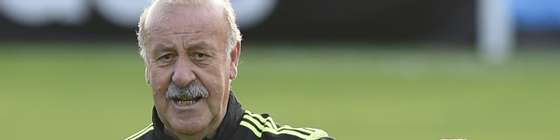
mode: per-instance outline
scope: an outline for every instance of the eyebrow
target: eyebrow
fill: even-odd
[[[207,43],[208,42],[200,41],[202,42],[192,43],[190,47],[186,48],[193,52],[200,51],[206,53],[208,55],[212,56],[216,56],[218,53],[217,49],[215,47],[211,47],[211,44]]]
[[[172,44],[167,44],[159,43],[154,46],[155,47],[153,52],[155,53],[153,54],[160,54],[164,52],[174,51],[175,49]],[[157,57],[156,55],[155,57]]]

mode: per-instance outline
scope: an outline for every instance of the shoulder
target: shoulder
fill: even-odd
[[[124,139],[127,140],[135,140],[150,139],[146,137],[148,136],[147,135],[153,131],[154,129],[153,123],[150,123],[149,125],[138,131],[132,135]]]
[[[329,137],[327,133],[323,130],[314,128],[300,128],[292,127],[288,125],[280,125],[275,122],[268,114],[256,114],[246,110],[243,114],[242,120],[240,124],[242,128],[243,127],[248,129],[257,137],[263,139],[292,139],[315,140],[331,140],[334,138]]]

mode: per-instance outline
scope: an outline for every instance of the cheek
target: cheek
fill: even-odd
[[[166,69],[155,68],[151,68],[150,73],[150,79],[151,83],[150,84],[154,93],[154,94],[159,93],[164,93],[167,89],[167,88],[171,81],[171,71]]]
[[[218,115],[224,113],[225,113],[227,106],[227,102],[228,96],[227,91],[221,90],[213,90],[210,97],[208,101],[209,103],[209,107],[213,115],[214,114]]]
[[[229,81],[226,69],[222,66],[217,65],[212,67],[213,68],[208,67],[205,69],[200,71],[198,75],[198,78],[203,82],[210,93],[210,96],[208,101],[210,109],[211,109],[214,114],[225,111],[226,106],[229,93],[228,88],[228,85]]]
[[[211,87],[214,92],[220,95],[222,95],[227,92],[228,88],[228,85],[225,83],[229,83],[229,75],[226,73],[228,73],[224,67],[217,67],[209,75],[211,76],[211,79],[209,80],[211,83],[212,87]]]

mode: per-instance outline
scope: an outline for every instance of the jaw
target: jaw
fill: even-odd
[[[168,104],[166,112],[166,118],[169,122],[169,126],[174,130],[179,133],[193,135],[201,132],[210,125],[213,116],[209,109],[208,105],[206,100],[201,100],[193,104],[189,105],[181,105],[169,100],[167,104]]]
[[[158,115],[165,127],[165,131],[171,136],[174,136],[180,139],[188,138],[201,139],[206,136],[209,126],[211,126],[213,118],[215,118],[210,111],[208,104],[206,99],[203,99],[194,104],[187,106],[177,106],[172,100],[168,100],[163,97],[156,97],[156,107]]]
[[[175,115],[175,119],[171,119],[168,126],[171,126],[171,130],[175,130],[172,133],[180,139],[194,139],[213,138],[225,115],[227,108],[227,102],[229,98],[225,98],[225,104],[220,103],[214,105],[224,106],[217,108],[216,112],[212,113],[211,106],[210,100],[205,100],[200,103],[209,108],[207,109],[202,109],[205,111],[195,110],[189,110],[185,112],[173,112],[176,114],[169,114],[171,115]],[[209,117],[203,117],[207,115]]]

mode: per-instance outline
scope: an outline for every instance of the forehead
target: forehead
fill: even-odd
[[[208,4],[187,5],[181,4],[159,3],[155,3],[155,5],[151,8],[149,13],[146,18],[146,22],[144,28],[146,35],[156,38],[170,36],[180,36],[184,37],[216,34],[219,35],[225,35],[226,33],[227,26],[224,13],[224,9],[217,4],[208,3]]]

